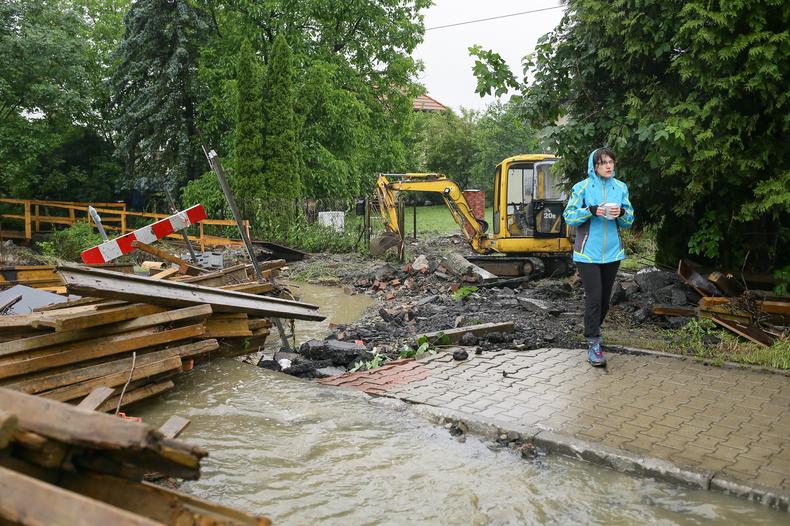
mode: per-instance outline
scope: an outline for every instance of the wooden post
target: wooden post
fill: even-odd
[[[413,239],[417,241],[417,202],[416,197],[413,202]]]
[[[365,200],[364,224],[365,232],[366,247],[368,251],[370,250],[371,230],[370,207],[370,199],[366,195]]]
[[[121,216],[121,235],[127,234],[126,233],[126,225],[127,217],[126,215],[125,204],[124,207],[120,212]]]
[[[31,218],[30,216],[31,212],[30,208],[31,204],[30,201],[25,200],[24,205],[25,239],[29,241],[32,237]]]
[[[203,222],[199,222],[199,231],[201,251],[205,253],[205,247],[204,230],[204,226]]]
[[[405,200],[398,200],[397,216],[398,228],[401,235],[401,242],[399,248],[399,261],[402,263],[405,257],[405,244],[403,240],[405,232]]]
[[[69,210],[69,220],[70,224],[74,224],[76,221],[75,214],[75,210],[73,207],[69,207],[68,212]]]
[[[35,206],[34,204],[35,222],[35,232],[38,233],[40,232],[40,207],[37,203]]]

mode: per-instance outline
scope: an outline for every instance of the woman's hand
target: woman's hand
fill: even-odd
[[[615,218],[620,217],[621,207],[617,206],[612,206],[614,207],[609,207],[609,216]]]
[[[600,217],[604,217],[606,214],[606,207],[602,206],[596,206],[595,209],[595,215]]]

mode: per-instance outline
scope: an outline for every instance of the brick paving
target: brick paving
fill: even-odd
[[[540,349],[528,351],[500,351],[470,356],[467,361],[456,362],[446,352],[420,361],[402,360],[373,371],[353,373],[320,381],[325,384],[351,387],[373,394],[465,413],[483,419],[530,426],[672,462],[678,466],[718,474],[736,482],[790,492],[790,377],[745,369],[718,368],[670,357],[609,353],[607,369],[589,367],[584,350]]]

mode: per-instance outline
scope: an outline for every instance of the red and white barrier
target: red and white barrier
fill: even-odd
[[[131,242],[138,241],[149,244],[170,234],[177,232],[207,218],[203,205],[199,204],[147,226],[134,231],[81,252],[82,261],[87,264],[98,264],[107,263],[134,250]]]

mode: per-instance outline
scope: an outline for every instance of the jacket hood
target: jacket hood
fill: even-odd
[[[595,171],[594,166],[593,158],[598,149],[596,149],[589,153],[588,160],[588,169],[587,173],[589,178],[597,178],[599,177]],[[612,179],[616,178],[616,172],[614,168],[613,168],[611,180]]]

